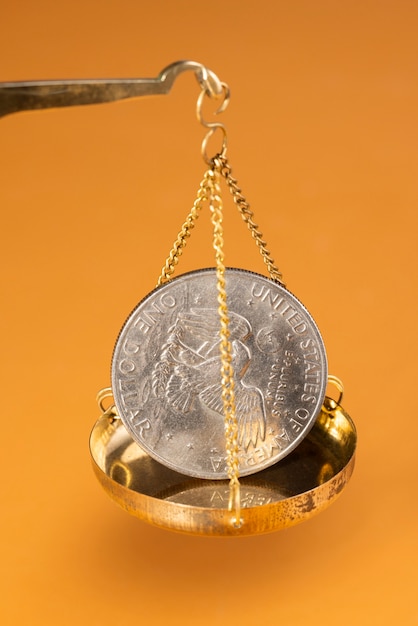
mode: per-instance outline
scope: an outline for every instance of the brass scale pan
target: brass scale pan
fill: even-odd
[[[201,480],[183,475],[160,464],[144,452],[131,438],[113,408],[98,419],[91,433],[90,448],[94,471],[100,483],[111,498],[129,513],[144,521],[171,530],[205,536],[240,536],[266,533],[289,527],[310,518],[323,510],[337,498],[349,480],[354,467],[356,440],[356,430],[351,418],[335,400],[326,396],[321,411],[313,427],[297,448],[275,465],[256,474],[241,478],[241,527],[234,526],[228,506],[229,488],[228,481]]]

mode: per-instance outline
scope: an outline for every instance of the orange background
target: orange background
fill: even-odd
[[[230,161],[290,289],[304,302],[318,323],[327,347],[330,368],[346,385],[344,405],[355,421],[360,435],[355,475],[338,501],[324,513],[303,524],[275,534],[237,539],[207,539],[180,535],[146,525],[127,515],[107,498],[92,474],[87,444],[89,432],[98,415],[95,392],[108,384],[113,343],[128,312],[154,285],[167,252],[193,200],[204,169],[199,147],[204,132],[193,116],[199,87],[190,72],[181,76],[168,96],[97,106],[12,115],[0,120],[0,203],[2,215],[2,421],[1,608],[4,625],[123,625],[135,623],[275,625],[324,624],[417,624],[417,526],[416,311],[418,111],[418,5],[414,0],[352,1],[299,0],[210,2],[117,0],[3,1],[0,26],[0,81],[57,78],[156,76],[169,63],[186,57],[206,65],[231,86],[232,100],[223,117],[228,129]],[[226,223],[227,264],[264,271],[257,251],[228,197]],[[180,272],[213,264],[208,214],[202,218],[180,264]]]

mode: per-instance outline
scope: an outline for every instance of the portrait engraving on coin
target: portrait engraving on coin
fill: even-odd
[[[136,442],[155,459],[179,472],[200,478],[225,479],[227,475],[221,379],[220,324],[217,306],[216,271],[209,269],[184,274],[151,292],[136,308],[126,322],[116,343],[112,364],[112,386],[116,405],[122,421]],[[301,303],[287,290],[265,277],[243,270],[227,269],[226,278],[239,450],[240,475],[248,475],[272,465],[292,451],[310,430],[322,405],[327,378],[326,356],[322,340],[314,321]]]

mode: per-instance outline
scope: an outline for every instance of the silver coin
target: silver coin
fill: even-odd
[[[117,410],[126,428],[137,443],[157,461],[183,474],[206,479],[227,479],[226,454],[220,371],[219,332],[220,328],[215,269],[205,269],[182,275],[151,292],[138,304],[122,328],[115,347],[112,363],[112,388]],[[240,475],[249,475],[272,465],[284,457],[298,445],[312,427],[323,403],[327,379],[327,363],[323,341],[315,323],[305,307],[289,291],[263,276],[241,269],[226,269],[226,288],[234,372],[236,413],[238,423]]]

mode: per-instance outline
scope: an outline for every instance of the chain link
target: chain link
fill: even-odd
[[[230,481],[229,510],[234,512],[235,516],[233,520],[234,526],[241,526],[240,507],[238,426],[235,405],[234,376],[232,361],[232,346],[230,340],[229,322],[225,276],[223,225],[223,208],[221,196],[219,168],[215,167],[211,170],[209,179],[211,191],[209,202],[214,235],[213,244],[215,252],[218,299],[218,310],[220,322],[220,344],[221,366],[222,398],[223,403],[228,476]]]
[[[243,219],[250,231],[252,236],[255,241],[272,280],[285,287],[282,275],[275,263],[269,251],[257,224],[253,221],[254,215],[249,204],[243,195],[241,190],[238,185],[237,181],[232,175],[232,170],[226,157],[218,154],[213,160],[214,165],[225,179],[234,201]]]
[[[180,230],[162,269],[160,276],[157,282],[157,287],[167,282],[174,272],[177,264],[193,228],[200,214],[204,202],[209,199],[210,187],[208,182],[209,176],[209,169],[205,174],[200,184],[194,204]]]
[[[214,163],[205,173],[199,188],[195,202],[175,240],[172,248],[162,270],[156,286],[159,286],[169,281],[173,273],[205,201],[209,202],[213,232],[213,246],[215,251],[218,300],[218,309],[220,324],[220,347],[221,367],[220,371],[224,414],[226,456],[227,471],[230,483],[229,509],[234,515],[232,522],[236,527],[240,527],[242,523],[240,515],[241,505],[239,475],[239,466],[238,425],[235,407],[234,380],[232,349],[230,338],[224,263],[223,212],[220,183],[221,171],[218,163]]]
[[[243,523],[240,516],[241,506],[239,472],[238,422],[236,417],[232,348],[230,337],[224,260],[223,209],[220,184],[221,177],[225,179],[235,204],[255,241],[272,280],[284,287],[282,275],[276,266],[257,224],[253,221],[254,215],[236,180],[232,175],[232,170],[225,156],[221,154],[214,157],[200,184],[195,202],[180,230],[163,267],[156,286],[160,286],[170,280],[188,239],[205,202],[209,202],[213,232],[213,246],[215,251],[216,265],[218,311],[220,322],[220,342],[222,397],[224,413],[225,437],[230,494],[229,499],[229,510],[234,512],[233,524],[238,527]]]

